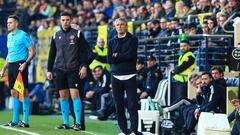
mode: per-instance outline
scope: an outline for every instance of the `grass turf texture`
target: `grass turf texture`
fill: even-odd
[[[31,115],[30,118],[30,128],[17,128],[23,130],[37,133],[43,135],[75,135],[79,134],[84,135],[90,135],[89,133],[85,133],[80,131],[75,131],[71,129],[67,130],[62,129],[60,130],[54,129],[57,125],[62,124],[62,117],[59,115]],[[90,132],[99,135],[116,135],[118,134],[118,130],[115,121],[102,121],[92,120],[87,117],[86,118],[86,132]],[[12,121],[12,113],[10,112],[0,111],[0,125],[1,125],[8,123],[11,119]],[[0,129],[0,135],[25,135],[22,133],[18,132],[1,128]],[[72,124],[74,120],[70,119],[70,123]],[[20,119],[23,118],[21,114]]]

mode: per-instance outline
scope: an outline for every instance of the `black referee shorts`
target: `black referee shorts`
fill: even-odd
[[[16,61],[18,62],[9,63],[8,66],[8,72],[9,84],[9,88],[12,89],[13,89],[15,81],[16,81],[17,76],[20,71],[18,70],[20,66],[20,64],[24,63],[26,61]],[[22,75],[24,86],[24,88],[27,89],[28,87],[28,67],[27,67],[23,70]]]
[[[67,89],[74,88],[78,88],[76,89],[80,90],[80,83],[81,85],[80,81],[81,81],[79,74],[79,70],[69,71],[64,71],[59,69],[55,69],[54,71],[56,76],[55,82],[56,80],[56,86],[57,90]]]

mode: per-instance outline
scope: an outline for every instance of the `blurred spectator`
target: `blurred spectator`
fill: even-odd
[[[144,62],[143,59],[139,58],[137,61],[136,65],[137,73],[136,80],[137,78],[137,85],[138,91],[137,89],[138,97],[139,98],[141,94],[144,90],[145,89],[145,85],[147,74],[147,70],[144,66]]]
[[[227,15],[225,13],[221,13],[221,12],[217,14],[217,25],[213,32],[213,34],[225,34],[224,30],[223,29],[223,25],[224,23],[227,19]]]
[[[210,33],[211,33],[212,35],[215,30],[215,28],[217,24],[215,17],[210,17],[210,19],[209,17],[207,21]]]
[[[177,18],[173,18],[171,21],[171,32],[172,30],[171,35],[176,35],[183,34],[179,31],[181,30],[181,26],[179,22],[179,19]]]
[[[183,33],[187,35],[191,34],[190,33],[190,25],[188,24],[184,24],[182,27]]]
[[[95,56],[95,58],[92,63],[91,63],[89,67],[90,67],[91,70],[95,69],[96,67],[101,66],[105,69],[109,71],[110,71],[110,66],[107,62],[107,52],[108,50],[105,44],[105,42],[103,38],[102,37],[98,37],[97,39],[97,43],[93,49],[93,52]]]
[[[122,6],[122,1],[120,0],[113,0],[113,7],[114,9]]]
[[[113,12],[113,4],[111,0],[103,0],[104,10],[105,11],[103,11],[105,15],[109,18],[112,18]]]
[[[222,67],[218,66],[213,66],[211,69],[211,73],[215,83],[218,83],[216,84],[220,85],[226,89],[227,86],[226,81],[224,78],[224,71]]]
[[[183,8],[184,10],[184,5],[185,5],[183,1],[181,0],[176,0],[175,6],[176,12],[175,17],[182,17],[184,15],[184,11]]]
[[[158,19],[162,17],[164,17],[165,13],[164,9],[162,5],[163,4],[159,2],[155,2],[157,3],[154,3],[153,10],[152,14],[151,19]]]
[[[57,24],[55,20],[52,18],[51,17],[48,21],[49,25],[48,30],[50,30],[55,32],[60,30],[60,28]]]
[[[168,22],[167,18],[162,17],[160,20],[160,29],[161,29],[159,37],[167,37],[168,36],[167,25],[167,20]]]
[[[184,16],[192,14],[193,11],[192,10],[190,5],[185,3],[184,2],[183,9],[183,16]]]
[[[152,98],[154,98],[155,94],[157,90],[158,83],[163,79],[163,76],[161,70],[160,70],[156,60],[156,57],[152,55],[150,55],[149,57],[148,55],[147,67],[148,65],[147,73],[146,82],[144,90],[140,96],[141,100],[143,98],[147,98],[149,96]]]
[[[155,38],[159,37],[161,29],[159,23],[159,21],[157,20],[153,20],[149,31],[149,37],[151,38]]]
[[[204,13],[211,12],[210,1],[208,0],[199,0],[199,4],[200,10],[199,8],[200,12],[200,13]]]
[[[214,3],[211,4],[216,7],[213,9],[213,13],[215,13],[215,14],[219,12],[225,12],[226,6],[227,4],[227,0],[219,0]]]
[[[165,4],[163,6],[166,14],[165,15],[166,18],[170,19],[174,17],[176,12],[174,8],[174,7],[173,3],[169,0],[167,0]]]
[[[235,12],[239,12],[240,10],[240,1],[238,0],[228,0],[230,10],[232,11],[229,13],[230,15],[234,13]]]
[[[101,96],[106,93],[109,93],[110,89],[110,74],[100,66],[98,66],[92,71],[94,71],[95,79],[96,79],[92,90],[91,90],[86,93],[86,98],[92,102],[92,106],[94,111],[100,109],[101,103],[100,105],[101,101]]]
[[[147,10],[146,6],[140,6],[142,7],[138,8],[138,20],[145,20],[149,19],[150,15]]]
[[[94,7],[92,2],[90,1],[92,0],[84,0],[83,2],[83,6],[84,10],[88,13],[93,11]]]
[[[210,31],[209,26],[208,28],[208,23],[207,22],[203,22],[202,27],[201,25],[202,29],[202,34],[211,34]]]
[[[199,34],[198,31],[197,27],[195,23],[192,23],[189,25],[190,29],[190,34],[189,32],[190,35]]]

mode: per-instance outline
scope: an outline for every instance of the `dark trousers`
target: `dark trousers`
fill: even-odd
[[[175,83],[174,92],[174,99],[171,101],[173,102],[177,100],[179,98],[187,98],[187,82],[185,83],[177,82]]]
[[[130,119],[131,125],[130,132],[137,132],[138,125],[138,121],[137,102],[137,91],[136,76],[133,77],[127,80],[119,80],[112,76],[111,77],[113,92],[113,94],[115,102],[115,106],[116,108],[118,125],[119,125],[121,131],[126,134],[128,133],[127,122],[126,115],[125,117],[124,100],[124,91],[126,91],[127,99],[128,111],[130,115]]]
[[[240,135],[240,116],[238,113],[237,114],[235,110],[234,113],[235,117],[234,115],[235,119],[235,121],[233,127],[231,131],[231,135]]]
[[[235,123],[237,122],[235,122],[231,131],[231,135],[239,135],[240,133],[240,129],[238,125]]]

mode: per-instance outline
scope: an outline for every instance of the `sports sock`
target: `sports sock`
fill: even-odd
[[[13,98],[13,117],[12,122],[16,124],[18,124],[19,120],[19,116],[20,106],[20,102],[18,98]]]
[[[25,97],[27,98],[24,98],[23,103],[23,122],[26,124],[28,124],[29,118],[30,102],[30,98],[29,97]]]
[[[61,109],[62,113],[62,117],[65,125],[66,124],[68,127],[69,125],[69,116],[68,118],[69,112],[69,104],[68,100],[60,100]]]
[[[77,99],[73,99],[74,109],[74,111],[76,119],[75,124],[76,122],[76,124],[81,122],[81,116],[82,108],[82,104],[80,98],[75,98]]]

